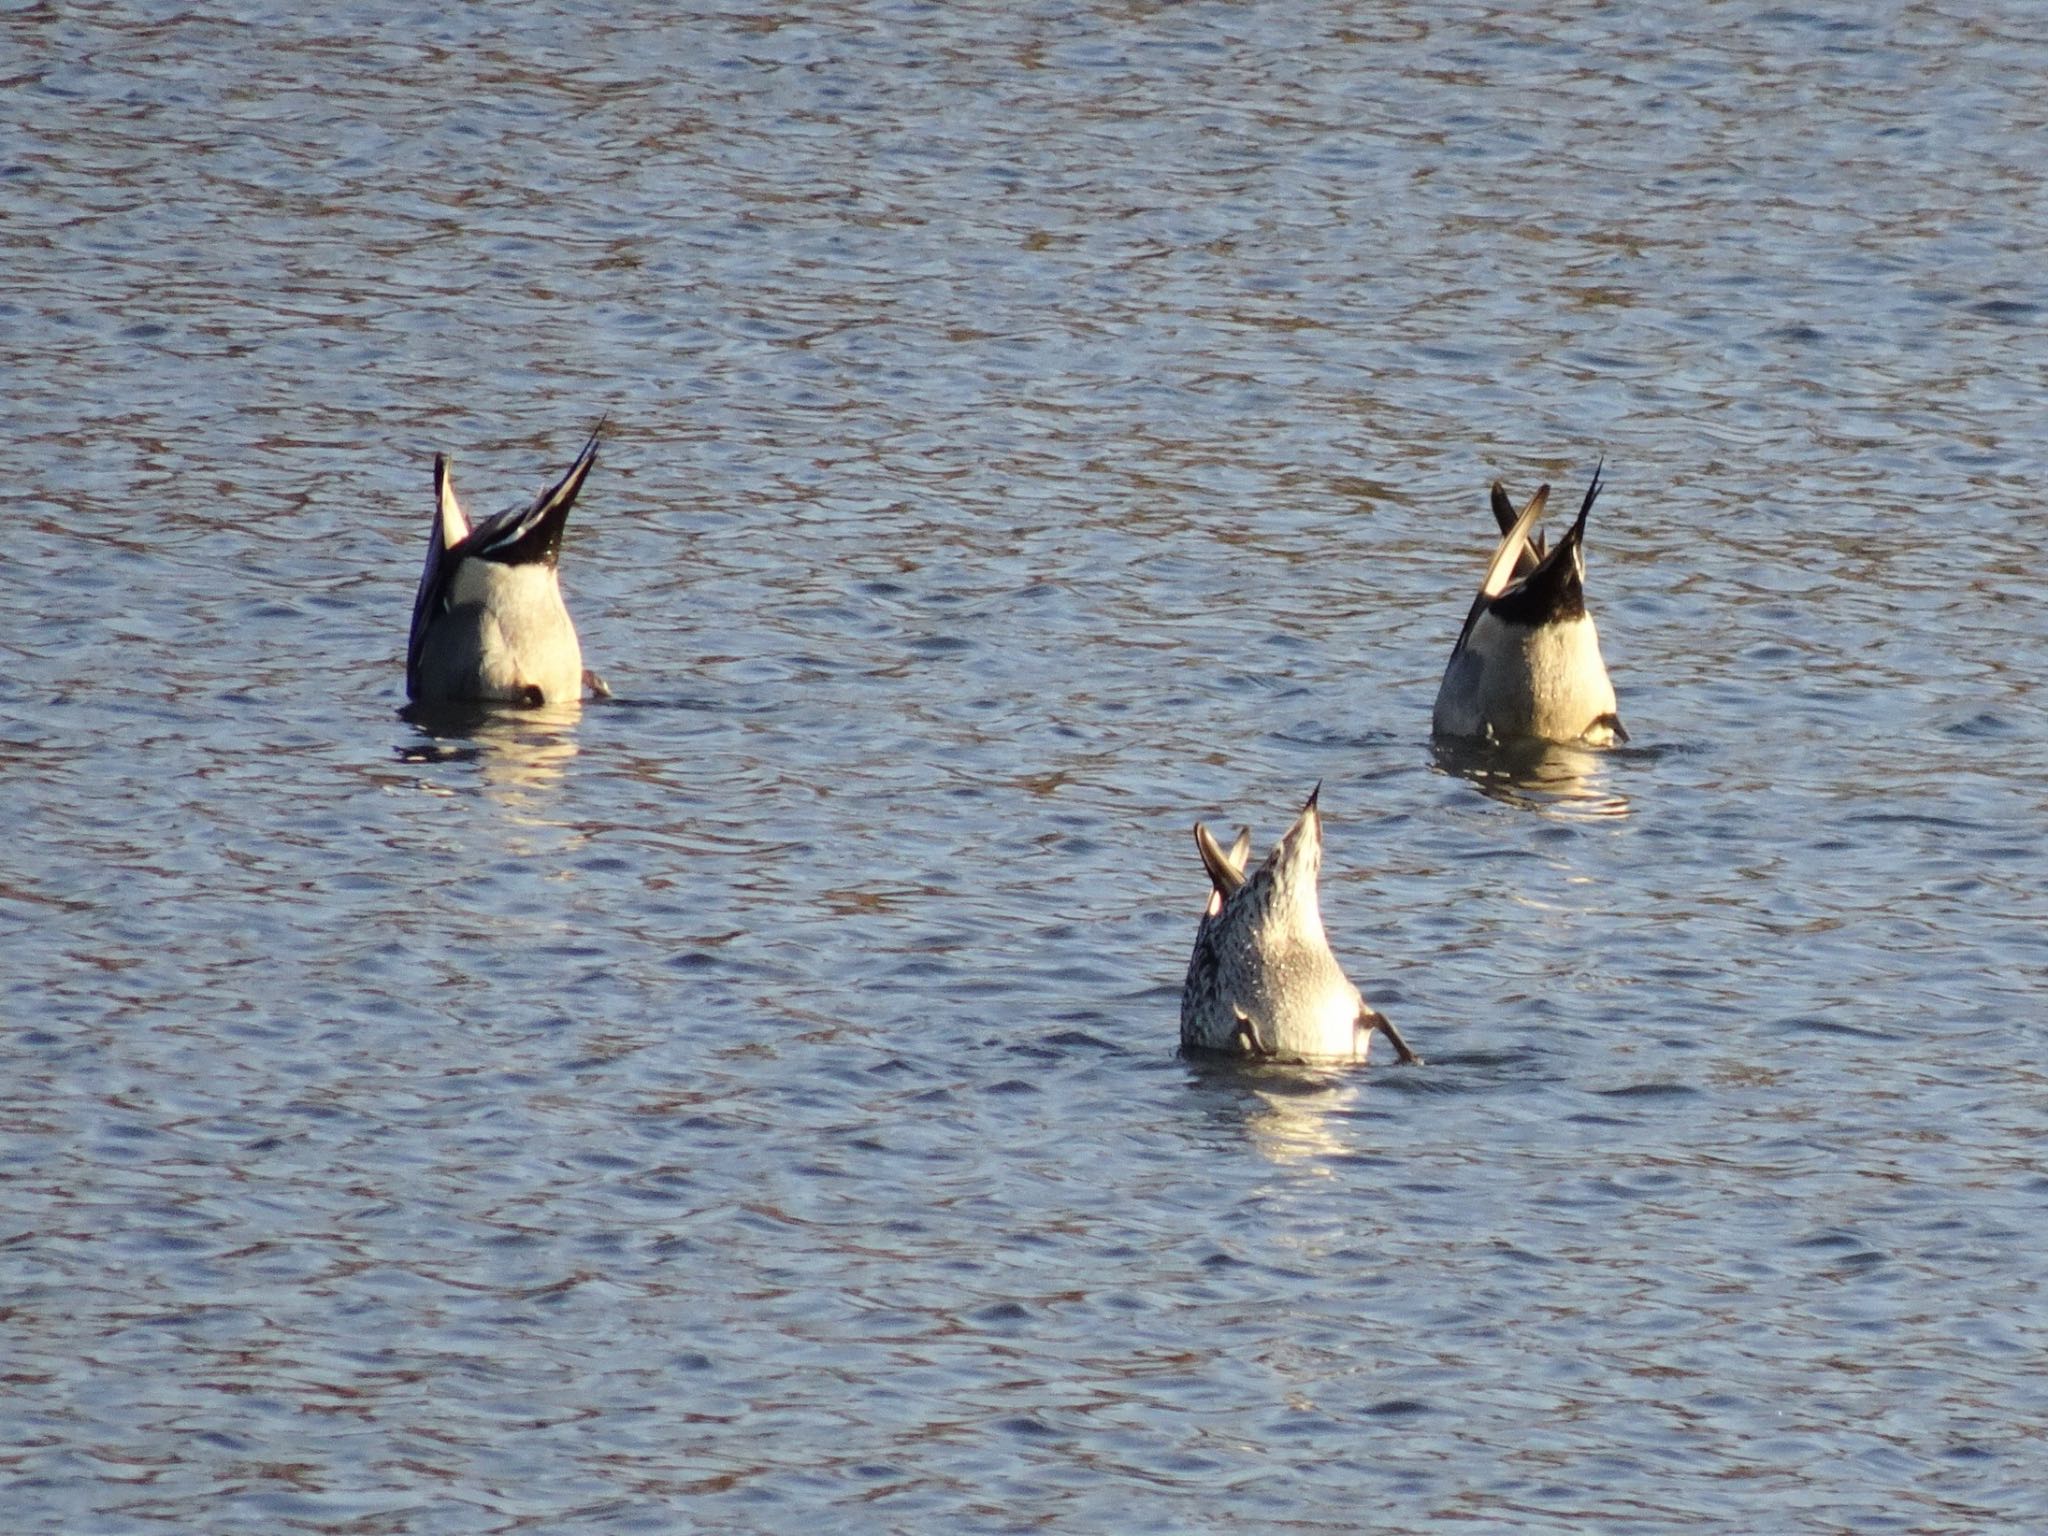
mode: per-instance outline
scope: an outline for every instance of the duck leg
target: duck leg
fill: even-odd
[[[1398,1030],[1389,1019],[1373,1010],[1367,1009],[1360,1015],[1359,1028],[1366,1033],[1376,1028],[1389,1039],[1402,1063],[1410,1065],[1424,1065],[1423,1058],[1413,1051]]]
[[[1237,1011],[1237,1023],[1232,1034],[1232,1040],[1241,1044],[1244,1054],[1257,1059],[1268,1059],[1275,1054],[1274,1048],[1267,1045],[1259,1038],[1256,1025],[1241,1009]]]

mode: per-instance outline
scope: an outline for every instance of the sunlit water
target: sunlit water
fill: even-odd
[[[6,1060],[0,1078],[0,1523],[15,1533],[817,1530],[2020,1531],[2048,1526],[2041,986],[2048,973],[2048,735],[2040,703],[2048,32],[2027,4],[1771,7],[874,5],[623,23],[613,7],[15,7],[0,13],[0,304],[10,439],[0,724]],[[1178,987],[1205,887],[1188,828],[1251,822],[1263,850],[1319,779],[1328,829],[1324,911],[1340,957],[1430,1063],[1330,1075],[1202,1069],[1175,1058]],[[613,704],[432,729],[399,719],[405,629],[442,448],[478,513],[538,490],[607,411],[610,437],[569,533],[564,585]],[[1593,596],[1632,745],[1505,766],[1432,753],[1432,690],[1492,542],[1487,483],[1575,498],[1602,454],[1610,480],[1588,537]]]

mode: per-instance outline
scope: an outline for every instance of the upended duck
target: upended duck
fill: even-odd
[[[455,495],[447,455],[435,455],[436,509],[413,614],[407,661],[407,695],[415,703],[497,702],[536,706],[579,701],[586,683],[600,696],[608,693],[600,679],[584,670],[578,637],[561,595],[557,566],[566,520],[596,459],[598,432],[594,433],[563,477],[528,505],[510,507],[472,528]]]
[[[1198,822],[1194,838],[1213,887],[1196,936],[1184,987],[1181,1016],[1181,1039],[1184,1052],[1276,1061],[1366,1061],[1374,1031],[1386,1034],[1403,1063],[1421,1062],[1392,1023],[1365,1003],[1332,954],[1320,916],[1317,884],[1322,850],[1318,786],[1287,833],[1255,872],[1245,873],[1251,834],[1243,829],[1228,851]]]
[[[1492,487],[1492,507],[1503,534],[1448,662],[1433,711],[1433,730],[1437,736],[1497,742],[1532,740],[1602,746],[1629,739],[1617,713],[1617,700],[1585,601],[1582,541],[1588,514],[1602,486],[1597,467],[1575,522],[1548,552],[1528,534],[1547,503],[1550,487],[1542,484],[1517,516],[1502,484]]]

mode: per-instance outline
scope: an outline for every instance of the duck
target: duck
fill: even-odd
[[[1518,514],[1503,484],[1493,485],[1490,504],[1503,534],[1448,661],[1433,711],[1433,733],[1438,737],[1500,743],[1530,741],[1606,746],[1628,741],[1593,619],[1585,604],[1583,540],[1587,517],[1602,487],[1602,467],[1597,467],[1574,523],[1549,550],[1529,533],[1547,503],[1551,487],[1542,484]]]
[[[601,422],[566,473],[528,505],[511,507],[472,527],[455,493],[448,455],[436,453],[434,469],[436,506],[412,618],[406,670],[407,698],[416,704],[508,703],[532,707],[579,703],[586,686],[599,697],[610,695],[602,680],[584,669],[579,639],[560,592],[558,561],[566,520],[596,460]]]
[[[1195,824],[1195,842],[1212,887],[1198,929],[1183,991],[1180,1028],[1183,1053],[1277,1062],[1365,1062],[1375,1033],[1385,1034],[1403,1063],[1421,1062],[1392,1022],[1368,1005],[1333,955],[1321,920],[1317,885],[1323,849],[1318,784],[1288,831],[1256,870],[1246,873],[1251,838],[1244,828],[1226,850],[1200,821]]]

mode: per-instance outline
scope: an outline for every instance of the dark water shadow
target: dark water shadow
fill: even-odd
[[[608,698],[556,705],[530,705],[508,702],[467,701],[407,703],[396,711],[397,716],[424,735],[439,740],[485,735],[528,723],[538,723],[545,727],[571,724],[580,719],[584,708],[612,707],[613,701]]]

